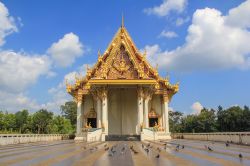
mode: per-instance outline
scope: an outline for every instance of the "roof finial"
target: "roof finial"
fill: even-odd
[[[124,27],[124,16],[122,12],[122,22],[121,27]]]
[[[101,57],[100,48],[98,51],[98,58],[100,58]]]

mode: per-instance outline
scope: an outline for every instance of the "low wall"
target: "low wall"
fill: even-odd
[[[143,130],[141,134],[141,141],[146,140],[158,140],[167,139],[171,139],[170,133],[166,133],[161,131],[154,131],[147,129],[143,129]]]
[[[173,133],[171,134],[172,138],[177,139],[188,139],[197,140],[212,141],[216,141],[227,142],[227,141],[235,143],[242,144],[250,145],[250,132],[216,132],[214,133]]]
[[[46,141],[53,141],[58,140],[69,139],[69,135],[59,134],[0,134],[0,145],[16,144],[23,143],[37,142]]]

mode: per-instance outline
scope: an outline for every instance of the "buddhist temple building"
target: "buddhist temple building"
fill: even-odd
[[[77,130],[75,140],[98,141],[102,141],[109,140],[113,137],[118,136],[123,137],[135,137],[141,140],[149,139],[153,140],[160,139],[170,139],[169,124],[169,103],[173,95],[177,93],[179,89],[179,83],[171,85],[168,78],[165,79],[159,76],[157,67],[152,67],[146,59],[146,53],[141,53],[137,48],[125,27],[122,20],[122,24],[113,38],[106,51],[102,54],[98,51],[98,59],[94,66],[87,69],[86,76],[76,76],[75,83],[71,85],[67,83],[67,92],[74,98],[77,103]]]

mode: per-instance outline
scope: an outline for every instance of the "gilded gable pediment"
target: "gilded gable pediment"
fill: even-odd
[[[67,85],[67,91],[74,96],[75,96],[80,88],[86,94],[92,85],[145,85],[150,86],[155,88],[155,93],[162,94],[166,92],[170,94],[175,94],[178,90],[178,84],[174,85],[170,84],[168,79],[164,79],[159,76],[157,67],[155,68],[150,65],[146,58],[146,53],[141,53],[137,48],[129,34],[124,26],[121,26],[109,45],[105,52],[102,54],[98,51],[98,59],[96,63],[92,68],[88,68],[87,71],[86,76],[80,79],[73,85]]]

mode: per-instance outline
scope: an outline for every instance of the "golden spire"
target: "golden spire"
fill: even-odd
[[[124,25],[124,16],[122,12],[122,21],[121,26],[123,29]]]
[[[98,58],[100,58],[101,57],[100,48],[98,51]]]

